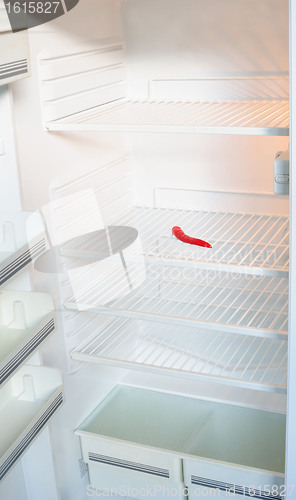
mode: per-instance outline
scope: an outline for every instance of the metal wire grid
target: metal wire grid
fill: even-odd
[[[86,308],[100,312],[133,318],[152,320],[186,326],[197,326],[203,328],[270,338],[280,338],[287,333],[288,317],[288,278],[256,276],[245,274],[211,271],[200,269],[183,269],[177,266],[171,266],[148,264],[146,267],[147,277],[141,285],[131,292],[106,304],[102,303],[102,281],[99,286],[91,268],[85,282],[89,284],[66,301],[65,305],[70,308]],[[110,287],[108,296],[118,296],[118,286],[116,278],[116,270],[113,276],[109,274],[105,278],[106,284]]]
[[[211,133],[223,132],[228,133],[263,134],[272,135],[288,135],[289,119],[289,105],[288,100],[247,100],[225,101],[179,102],[171,101],[138,101],[120,99],[120,100],[101,106],[46,124],[49,129],[84,128],[103,130],[150,131],[165,131]]]
[[[99,320],[92,326],[93,332],[91,338],[85,341],[72,351],[71,355],[74,359],[87,361],[102,362],[122,367],[168,373],[173,372],[192,377],[206,377],[213,381],[274,392],[286,392],[286,370],[287,344],[285,340],[252,337],[248,336],[193,328],[182,328],[171,325],[165,325],[158,323],[116,318],[111,322],[106,328],[101,328]],[[89,331],[88,327],[84,328]]]
[[[200,267],[216,270],[235,270],[241,272],[251,272],[255,274],[288,277],[289,255],[289,236],[288,217],[282,216],[233,213],[225,212],[210,212],[152,208],[141,207],[132,209],[129,214],[116,219],[115,223],[119,225],[128,225],[138,228],[144,256],[148,259],[157,259],[166,262],[183,266],[195,264]],[[74,255],[84,257],[96,257],[96,234],[87,236],[87,245],[85,240],[83,252],[71,244],[64,244],[61,250],[63,255]],[[210,249],[185,244],[177,240],[172,234],[171,230],[174,225],[180,225],[186,233],[205,239],[211,243],[214,248]]]
[[[119,316],[110,326],[100,331],[95,323],[85,326],[87,338],[92,331],[91,338],[72,352],[72,358],[79,360],[88,360],[140,369],[172,371],[195,377],[207,377],[217,381],[277,392],[285,392],[285,379],[288,288],[287,272],[288,260],[288,233],[287,218],[254,214],[214,213],[178,210],[139,208],[132,212],[132,216],[124,216],[116,223],[138,227],[147,262],[147,279],[138,289],[107,304],[100,304],[100,290],[90,270],[88,286],[66,302],[67,306],[75,309],[78,304],[99,312]],[[183,244],[171,236],[171,226],[179,224],[187,232],[211,241],[214,247],[212,251]],[[235,265],[244,267],[246,272],[254,266],[261,276],[228,272],[200,269],[200,264],[204,261],[206,268],[211,263],[219,266],[230,265],[231,258]],[[115,275],[108,275],[106,279],[116,295],[117,283]],[[275,276],[262,276],[268,269]],[[188,267],[182,268],[183,262],[188,262]],[[88,249],[93,250],[93,241]]]
[[[145,256],[159,258],[168,261],[187,263],[197,262],[199,266],[203,264],[213,269],[228,269],[232,267],[253,268],[264,274],[283,276],[288,276],[289,254],[289,235],[288,218],[284,216],[250,214],[242,213],[214,212],[140,207],[134,209],[132,213],[117,220],[117,224],[132,225],[138,229]],[[212,244],[213,248],[209,249],[185,244],[179,241],[172,235],[171,230],[174,225],[180,226],[186,233],[208,241]]]

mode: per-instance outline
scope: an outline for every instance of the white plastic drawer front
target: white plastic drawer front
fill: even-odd
[[[113,479],[120,482],[123,471],[125,480],[131,483],[138,480],[148,484],[160,484],[183,483],[189,488],[191,497],[205,495],[215,490],[223,497],[232,487],[238,495],[252,496],[254,490],[257,498],[264,498],[280,498],[280,489],[283,485],[284,469],[285,419],[283,415],[205,401],[126,386],[117,386],[85,420],[76,431],[81,439],[84,460],[90,465],[90,479],[97,481],[98,487],[103,487],[97,476],[107,472],[104,481],[109,489],[113,484]]]
[[[211,494],[229,498],[230,496],[239,498],[250,497],[274,500],[279,499],[284,492],[284,475],[262,470],[255,470],[245,467],[240,467],[235,465],[215,462],[210,462],[206,460],[192,459],[184,459],[184,481],[189,490],[189,498],[194,498]]]
[[[76,431],[80,436],[84,460],[89,464],[94,464],[107,467],[116,474],[120,471],[124,471],[125,477],[131,480],[137,477],[140,481],[146,479],[151,482],[165,483],[170,481],[177,482],[182,482],[182,463],[179,457],[169,453],[165,453],[152,449],[148,449],[140,446],[136,446],[126,442],[109,440],[95,435],[89,435],[83,431]]]
[[[143,474],[141,477],[133,472],[129,473],[124,469],[113,470],[111,466],[93,463],[89,462],[89,468],[90,484],[87,488],[88,494],[99,494],[96,490],[101,491],[100,496],[103,496],[102,489],[106,496],[110,494],[117,496],[127,496],[133,498],[152,498],[155,500],[160,500],[173,498],[177,500],[183,500],[186,495],[186,489],[183,483],[177,483],[170,481],[162,482],[156,477]]]

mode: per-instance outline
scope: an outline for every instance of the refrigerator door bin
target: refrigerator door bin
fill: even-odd
[[[284,471],[285,431],[285,415],[231,406],[179,396],[124,386],[117,386],[107,397],[75,431],[80,437],[84,460],[89,463],[97,461],[97,471],[102,463],[104,467],[135,468],[134,474],[137,478],[139,468],[146,464],[161,468],[161,474],[168,473],[171,479],[190,487],[191,466],[204,461],[209,462],[212,467],[219,466],[229,471],[229,476],[235,484],[236,477],[246,479],[246,486],[251,486],[252,475],[260,478],[256,484],[279,477],[281,482]],[[232,468],[242,470],[242,476],[232,476]],[[183,478],[183,466],[185,473],[185,482]]]
[[[3,385],[0,391],[0,422],[2,431],[1,435],[0,460],[0,478],[1,480],[16,462],[53,415],[63,402],[63,397],[62,378],[60,372],[56,369],[46,367],[32,366],[23,366],[18,371],[7,383]]]
[[[20,291],[2,290],[0,293],[0,366],[0,385],[8,379],[26,360],[55,329],[55,312],[53,299],[50,295],[41,293]]]
[[[46,250],[46,245],[43,221],[41,217],[38,213],[26,212],[0,212],[0,288],[18,273],[23,271],[26,266],[36,257]]]
[[[27,30],[25,29],[12,32],[11,26],[6,9],[5,9],[4,5],[0,5],[0,85],[5,85],[19,79],[29,76],[30,74],[29,47]]]

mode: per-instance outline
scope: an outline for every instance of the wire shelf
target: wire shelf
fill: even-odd
[[[288,278],[283,278],[223,272],[201,269],[186,269],[176,266],[166,266],[162,264],[146,264],[146,279],[129,293],[121,292],[118,288],[117,271],[106,274],[105,279],[109,300],[106,304],[102,300],[102,280],[98,285],[98,278],[95,274],[92,266],[84,270],[84,282],[88,284],[74,294],[76,295],[65,301],[65,306],[72,309],[83,310],[87,309],[99,312],[132,318],[169,323],[176,325],[188,326],[241,334],[273,338],[279,338],[286,337],[288,320]],[[134,273],[131,266],[129,272]]]
[[[88,310],[104,314],[99,321],[95,314],[93,321],[81,325],[79,338],[87,338],[70,354],[76,361],[91,361],[150,372],[177,373],[187,377],[201,378],[243,387],[282,393],[286,391],[286,371],[288,310],[288,218],[283,216],[145,208],[135,208],[128,214],[124,214],[114,223],[134,227],[138,229],[145,259],[146,279],[131,291],[121,291],[116,270],[107,273],[99,282],[92,266],[81,268],[84,286],[76,290],[76,294],[65,302],[67,308],[79,310]],[[186,233],[209,241],[214,246],[210,250],[181,243],[171,235],[171,227],[178,224]],[[127,268],[132,275],[136,270],[137,258],[142,256],[134,255]],[[86,251],[95,253],[95,243],[91,240]],[[108,288],[108,301],[101,300],[104,287]]]
[[[128,213],[113,221],[114,225],[131,227],[137,229],[142,249],[142,254],[148,262],[162,261],[165,265],[176,265],[185,267],[244,273],[271,276],[288,277],[289,257],[289,222],[287,216],[264,215],[240,213],[196,211],[140,207],[134,208]],[[80,239],[74,245],[74,240],[62,245],[61,250],[62,255],[70,257],[77,257],[79,265],[79,258],[96,260],[98,256],[98,235],[94,233],[85,235],[85,239],[82,238],[83,246],[79,246]],[[186,233],[209,241],[214,248],[210,249],[182,243],[171,234],[173,225],[179,225]]]
[[[171,373],[194,378],[206,378],[212,382],[228,383],[242,387],[281,393],[286,393],[286,376],[287,344],[285,340],[261,338],[201,329],[170,326],[152,322],[116,318],[112,318],[112,322],[107,327],[103,327],[99,321],[92,322],[92,334],[89,338],[89,329],[86,325],[80,333],[88,335],[88,339],[82,343],[71,352],[71,357],[77,360],[104,363],[115,366],[166,374]]]
[[[116,101],[89,109],[58,120],[47,122],[46,127],[50,130],[88,130],[111,131],[146,132],[212,133],[262,135],[289,135],[289,100],[247,100],[225,101],[178,102],[170,101],[148,101],[120,99]]]
[[[155,258],[163,260],[166,264],[171,263],[185,266],[194,264],[200,268],[204,267],[208,269],[254,273],[275,276],[287,277],[289,262],[289,225],[288,218],[284,216],[266,215],[242,213],[216,212],[139,207],[135,209],[129,214],[116,221],[120,224],[133,226],[138,229],[145,258]],[[176,225],[180,226],[185,233],[208,241],[212,244],[213,248],[209,249],[186,244],[179,241],[172,235],[171,228]]]

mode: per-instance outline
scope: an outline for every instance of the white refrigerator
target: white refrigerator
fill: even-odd
[[[69,9],[69,2],[2,2],[0,6],[0,377],[0,500],[85,500],[90,497],[161,498],[195,499],[206,496],[270,499],[296,498],[296,464],[295,332],[296,284],[294,199],[296,195],[293,177],[296,143],[293,139],[295,118],[295,0],[81,0]],[[11,30],[7,13],[12,8],[28,13],[29,29]],[[57,7],[66,12],[53,20],[32,26],[37,14]]]

